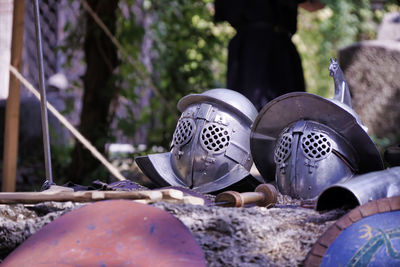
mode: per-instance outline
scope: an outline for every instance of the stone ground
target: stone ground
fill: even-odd
[[[345,211],[337,210],[321,214],[313,210],[300,207],[296,202],[287,197],[279,196],[277,205],[269,209],[261,207],[239,208],[227,208],[212,206],[197,206],[181,204],[157,203],[153,205],[169,212],[178,218],[189,228],[204,251],[209,266],[298,266],[302,263],[315,242],[324,231],[342,215]],[[45,225],[63,214],[82,205],[77,203],[68,202],[64,203],[50,202],[36,205],[26,206],[20,204],[14,205],[0,205],[0,259],[4,259],[14,248]]]

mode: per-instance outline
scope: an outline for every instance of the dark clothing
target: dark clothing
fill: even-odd
[[[227,20],[238,32],[229,44],[227,84],[227,88],[235,90],[248,97],[259,110],[269,101],[282,94],[295,91],[305,91],[304,80],[300,57],[294,45],[291,40],[291,36],[296,32],[297,20],[297,4],[301,1],[291,0],[215,0],[215,21],[222,21]]]

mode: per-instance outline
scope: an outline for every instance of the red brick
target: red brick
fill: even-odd
[[[329,247],[329,246],[337,237],[341,232],[341,231],[334,223],[321,237],[319,241],[319,243],[323,245],[324,246]]]
[[[346,216],[343,216],[337,221],[336,222],[337,227],[342,230],[346,229],[348,227],[353,223],[350,219],[348,215],[344,215]]]
[[[307,257],[306,261],[304,263],[304,267],[319,267],[322,261],[322,259],[321,257],[310,254]]]
[[[318,256],[322,257],[324,256],[327,249],[328,248],[318,243],[316,243],[312,249],[311,252],[312,254]]]
[[[390,203],[391,210],[393,211],[400,210],[400,196],[396,196],[398,197],[393,197],[389,199]]]
[[[362,218],[362,213],[361,215],[360,211],[359,207],[356,208],[350,211],[347,215],[350,219],[352,222],[356,222]]]
[[[376,200],[367,203],[361,206],[360,207],[360,211],[363,217],[366,217],[377,213],[378,212],[378,208],[377,205]]]
[[[385,212],[387,212],[391,210],[390,206],[390,202],[389,199],[381,199],[377,201],[378,210],[380,213]]]

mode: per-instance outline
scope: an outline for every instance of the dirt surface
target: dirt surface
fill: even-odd
[[[269,209],[260,207],[240,208],[225,208],[213,206],[197,206],[181,204],[157,203],[153,206],[166,210],[178,218],[189,228],[204,251],[209,266],[296,266],[302,263],[318,237],[337,219],[345,213],[339,210],[321,214],[313,210],[300,207],[296,201],[280,196],[278,200],[279,204]],[[12,251],[15,247],[48,223],[65,213],[83,205],[70,202],[62,203],[51,202],[27,207],[22,205],[0,205],[0,254],[1,260]]]

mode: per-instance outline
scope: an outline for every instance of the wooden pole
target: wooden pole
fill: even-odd
[[[145,190],[133,191],[85,191],[73,192],[74,189],[56,186],[48,190],[41,192],[24,192],[0,193],[0,204],[33,204],[50,201],[64,202],[68,201],[81,202],[89,202],[113,199],[131,199],[146,204],[160,201],[172,203],[182,203],[196,205],[204,205],[205,202],[203,198],[189,195],[185,195],[182,191],[174,189],[165,189],[154,191]],[[65,190],[73,190],[71,191],[67,191]]]
[[[14,75],[10,74],[9,91],[9,95],[6,103],[5,124],[4,144],[3,163],[2,191],[11,192],[15,191],[16,185],[16,174],[18,150],[19,122],[20,94],[20,82]],[[13,11],[12,42],[11,40],[11,65],[21,71],[24,26],[25,4],[25,0],[14,0]]]

